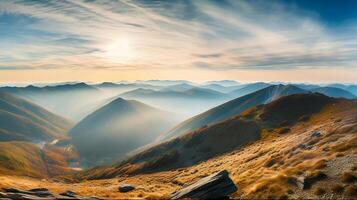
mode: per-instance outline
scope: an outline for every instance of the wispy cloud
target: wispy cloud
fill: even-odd
[[[308,68],[356,68],[357,54],[357,32],[350,23],[332,30],[312,16],[303,15],[294,8],[266,1],[207,1],[138,1],[132,0],[108,1],[82,1],[78,0],[48,1],[1,0],[0,7],[0,33],[7,37],[0,37],[0,45],[7,49],[0,50],[0,69],[92,69],[119,69],[127,70],[147,68],[153,69],[196,68],[211,70],[261,69],[266,70]]]

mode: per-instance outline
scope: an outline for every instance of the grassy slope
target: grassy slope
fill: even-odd
[[[72,123],[67,120],[48,111],[43,108],[32,103],[26,100],[19,98],[9,94],[4,93],[0,93],[0,118],[3,123],[0,124],[0,139],[3,141],[15,139],[18,140],[33,140],[37,141],[42,140],[51,140],[57,138],[64,138],[66,137],[62,134],[71,127]]]
[[[57,175],[61,175],[73,171],[66,167],[67,165],[67,159],[63,153],[52,149],[41,149],[37,146],[33,144],[26,142],[0,142],[0,174],[15,175],[27,176],[40,178]]]
[[[236,117],[201,129],[187,134],[180,137],[153,147],[131,157],[120,164],[112,167],[96,169],[92,171],[84,172],[84,176],[88,176],[92,178],[110,178],[122,174],[133,174],[145,172],[150,172],[189,166],[216,156],[230,151],[245,144],[259,140],[267,130],[279,129],[283,126],[292,126],[298,121],[320,111],[324,106],[332,104],[337,100],[318,94],[297,94],[281,98],[267,105],[255,107]]]
[[[291,85],[283,86],[285,85],[274,85],[250,94],[230,101],[209,110],[203,113],[193,117],[183,122],[167,133],[162,135],[161,139],[164,140],[176,137],[204,126],[222,121],[239,114],[249,108],[262,104],[267,103],[280,97],[286,95],[298,93],[306,93],[306,91]]]
[[[343,101],[339,100],[324,107],[318,112],[309,117],[300,119],[294,124],[289,126],[291,130],[283,134],[279,128],[263,130],[261,140],[245,145],[241,148],[226,153],[205,161],[193,166],[153,173],[143,174],[132,176],[120,176],[112,179],[85,181],[74,184],[69,184],[50,181],[43,181],[20,177],[0,177],[0,186],[15,186],[21,188],[46,187],[55,192],[61,192],[69,189],[83,195],[89,196],[94,195],[112,199],[145,198],[161,198],[166,197],[172,192],[183,187],[184,185],[195,181],[214,172],[225,169],[229,171],[230,176],[238,187],[238,191],[231,196],[236,198],[277,199],[282,198],[319,199],[323,198],[338,199],[355,199],[357,195],[352,193],[356,190],[356,182],[348,181],[346,174],[356,174],[357,167],[356,163],[357,105],[357,101]],[[311,175],[325,173],[327,178],[313,183],[310,189],[301,190],[294,183],[295,177],[300,176],[305,173]],[[136,184],[136,190],[126,193],[119,193],[117,186],[124,183]],[[245,117],[256,116],[253,109],[248,112],[244,113]],[[321,137],[312,137],[313,131],[321,131]],[[302,149],[302,145],[307,146]]]

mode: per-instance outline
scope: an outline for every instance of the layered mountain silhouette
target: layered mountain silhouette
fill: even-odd
[[[356,98],[356,96],[350,92],[346,90],[340,88],[328,87],[320,87],[312,89],[309,91],[316,92],[323,94],[327,96],[338,98],[344,98],[351,99]]]
[[[262,134],[270,134],[265,130],[269,130],[272,134],[283,127],[291,127],[298,123],[302,123],[318,114],[330,113],[324,108],[337,107],[334,105],[344,104],[347,100],[331,98],[321,94],[315,93],[310,93],[306,94],[295,94],[282,97],[268,104],[256,106],[233,118],[185,134],[177,138],[159,144],[130,157],[119,164],[107,167],[103,167],[83,172],[78,174],[79,177],[92,179],[109,178],[124,174],[129,174],[146,173],[158,171],[163,171],[177,168],[190,166],[209,159],[216,156],[229,152],[246,144],[256,141],[265,136]],[[345,106],[340,106],[341,109],[349,108]]]
[[[347,84],[331,84],[327,86],[330,87],[339,88],[350,92],[356,96],[357,96],[357,85]]]
[[[214,90],[224,93],[228,93],[231,92],[236,89],[242,88],[244,86],[242,85],[234,85],[224,86],[217,83],[209,83],[211,84],[207,84],[200,87]]]
[[[0,91],[6,92],[18,96],[22,97],[44,107],[52,112],[73,120],[79,120],[94,109],[95,102],[102,100],[104,98],[102,92],[98,89],[85,83],[76,83],[74,84],[70,84],[50,86],[40,87],[30,85],[26,87],[4,87],[0,88]]]
[[[22,140],[35,142],[50,141],[54,139],[62,139],[67,137],[63,134],[73,126],[72,122],[59,116],[54,114],[39,106],[24,99],[5,93],[0,93],[0,141],[7,141]]]
[[[165,112],[133,100],[125,100],[121,98],[118,98],[90,114],[69,131],[69,134],[72,138],[72,142],[80,154],[83,165],[91,166],[111,162],[113,162],[113,160],[121,158],[131,151],[137,148],[147,144],[155,140],[159,134],[167,130],[174,125],[177,121],[172,113]]]
[[[161,136],[160,139],[161,141],[176,137],[192,131],[198,128],[222,121],[229,118],[239,114],[249,108],[261,104],[265,104],[270,102],[280,97],[292,94],[303,93],[307,93],[307,91],[301,89],[295,86],[289,85],[273,85],[260,90],[242,97],[235,99],[213,108],[205,112],[191,118],[183,122],[167,133]]]
[[[196,87],[186,84],[180,84],[166,87],[160,90],[144,89],[141,88],[121,94],[119,96],[127,99],[131,99],[140,101],[147,104],[162,108],[162,109],[181,113],[185,117],[191,116],[198,113],[220,104],[232,98],[228,95],[214,90],[204,88]]]
[[[196,87],[192,85],[187,83],[180,83],[182,84],[178,84],[166,86],[160,89],[160,91],[168,91],[183,92],[187,90],[195,88]]]
[[[160,89],[161,87],[148,84],[140,83],[118,83],[106,82],[102,82],[104,83],[93,85],[108,95],[118,96],[121,92],[122,93],[126,92],[140,88],[145,89]]]
[[[246,95],[259,90],[265,88],[269,86],[271,86],[271,84],[262,82],[258,82],[256,83],[252,83],[241,86],[241,87],[234,90],[228,93],[231,96],[236,98],[239,97]]]

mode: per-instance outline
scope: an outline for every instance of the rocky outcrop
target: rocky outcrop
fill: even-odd
[[[236,186],[230,178],[228,171],[224,170],[211,175],[201,179],[195,183],[181,189],[171,194],[170,199],[186,199],[184,198],[193,199],[198,199],[202,200],[209,199],[220,199],[227,198],[229,195],[237,190]]]
[[[14,188],[4,188],[2,193],[1,191],[0,194],[0,200],[100,200],[100,198],[94,197],[85,197],[77,196],[75,192],[67,191],[58,195],[51,193],[48,189],[44,188],[36,188],[28,190],[21,190]]]
[[[135,186],[128,184],[124,184],[119,186],[119,191],[123,193],[131,191],[135,189]]]

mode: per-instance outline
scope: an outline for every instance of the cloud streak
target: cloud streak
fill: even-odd
[[[125,70],[148,69],[199,69],[220,71],[229,70],[277,70],[314,68],[356,68],[357,42],[356,29],[350,24],[332,30],[312,16],[303,15],[294,8],[276,3],[264,1],[194,1],[138,1],[131,0],[109,1],[81,1],[77,0],[45,1],[3,0],[0,4],[0,19],[8,23],[0,23],[0,33],[7,36],[0,38],[0,45],[6,47],[6,51],[0,49],[0,70],[53,69],[106,69]]]

